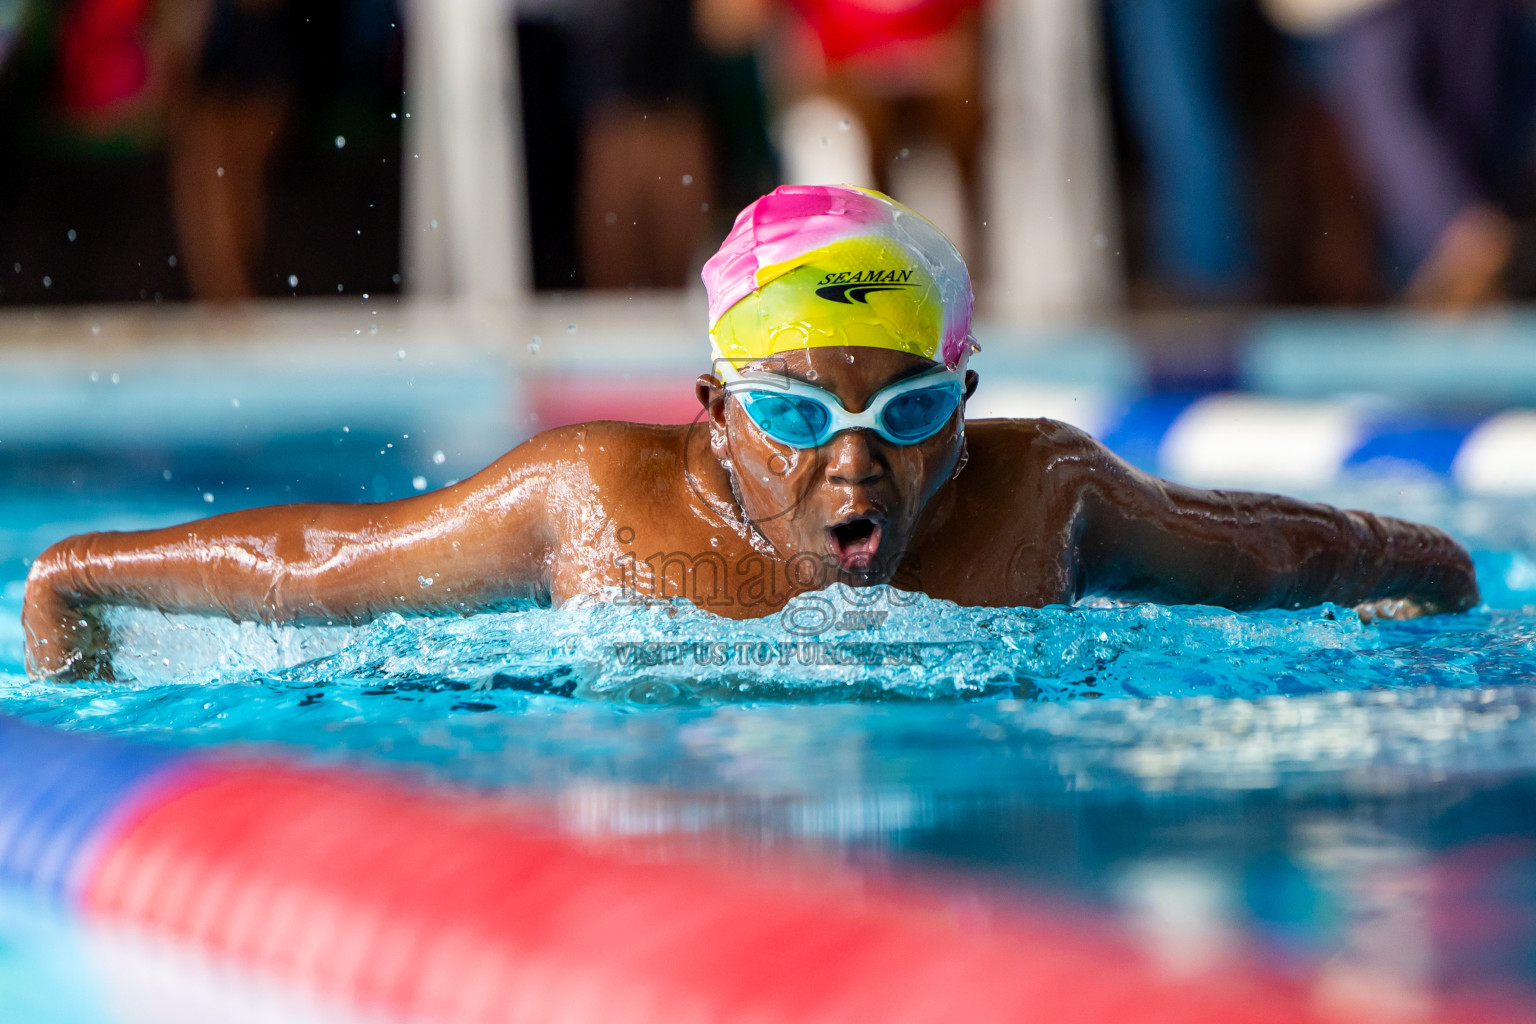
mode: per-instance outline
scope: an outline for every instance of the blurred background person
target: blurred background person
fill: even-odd
[[[1258,135],[1244,180],[1256,195],[1259,290],[1255,300],[1273,304],[1356,306],[1382,301],[1388,294],[1378,256],[1380,229],[1367,183],[1360,176],[1343,128],[1326,98],[1317,51],[1313,42],[1279,33],[1255,11],[1248,37],[1263,35],[1269,58],[1254,61],[1256,46],[1245,47],[1245,62],[1249,64],[1247,91],[1261,93]]]
[[[1238,129],[1227,68],[1236,5],[1227,0],[1108,0],[1105,6],[1107,27],[1126,120],[1142,156],[1147,212],[1148,287],[1167,300],[1234,301],[1252,297],[1256,286],[1249,178],[1239,156]]]
[[[487,42],[517,64],[522,109],[495,122],[522,132],[530,265],[535,289],[687,287],[733,211],[782,181],[854,182],[882,188],[932,216],[979,266],[983,238],[998,268],[1090,265],[1112,283],[1065,307],[1074,318],[1151,305],[1360,304],[1399,294],[1452,306],[1507,294],[1520,261],[1522,221],[1529,219],[1531,80],[1530,4],[1521,0],[1076,0],[1056,6],[1039,0],[522,0],[493,14],[515,21],[515,40]],[[0,40],[15,38],[0,86],[0,248],[11,273],[0,282],[0,302],[122,301],[396,290],[400,258],[401,129],[411,112],[401,93],[404,38],[391,0],[0,0]],[[1015,277],[997,277],[998,316],[1028,320],[1067,288],[1044,272],[1032,293]],[[1100,138],[1103,162],[1050,140]],[[1037,245],[998,249],[1043,224]],[[1070,190],[1096,181],[1095,204]]]
[[[1386,295],[1378,258],[1378,220],[1342,124],[1328,101],[1316,40],[1281,33],[1254,3],[1207,0],[1105,0],[1105,37],[1117,132],[1119,193],[1127,231],[1129,301],[1133,308],[1268,303],[1291,305],[1357,305],[1378,301]]]
[[[172,206],[192,296],[199,299],[232,300],[252,298],[257,292],[253,277],[265,244],[269,163],[286,126],[297,83],[296,7],[285,0],[185,0],[165,6],[166,32],[171,51],[169,129]]]
[[[144,299],[175,293],[179,274],[166,260],[174,245],[164,211],[164,178],[161,152],[165,54],[156,25],[156,3],[141,0],[0,0],[0,35],[9,38],[8,58],[0,67],[0,261],[7,271],[0,283],[0,303],[28,303]]]
[[[753,24],[765,39],[785,179],[798,183],[851,183],[874,187],[921,208],[954,239],[970,261],[977,259],[971,243],[979,222],[978,175],[983,120],[981,0],[702,0],[705,24],[731,24],[738,36]]]
[[[394,0],[316,0],[303,6],[280,0],[24,0],[14,22],[5,21],[17,0],[0,0],[0,23],[17,25],[16,42],[0,75],[0,261],[0,303],[134,302],[358,290],[384,293],[398,290],[402,40]]]
[[[767,136],[766,115],[756,55],[757,25],[732,25],[714,18],[706,0],[532,0],[518,5],[516,27],[533,276],[536,289],[682,287],[694,284],[700,267],[735,210],[777,185],[776,160]]]
[[[715,193],[714,164],[701,96],[706,76],[706,56],[693,30],[692,0],[612,0],[594,5],[584,33],[584,85],[588,93],[578,214],[586,285],[596,288],[684,286],[704,238]]]
[[[1369,187],[1386,240],[1388,277],[1411,302],[1456,308],[1505,297],[1505,275],[1514,257],[1517,235],[1509,204],[1522,160],[1516,141],[1529,102],[1516,81],[1519,71],[1530,66],[1527,4],[1513,0],[1265,0],[1266,11],[1289,32],[1316,37],[1325,94],[1344,131],[1350,151]]]

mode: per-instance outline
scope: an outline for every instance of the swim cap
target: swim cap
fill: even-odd
[[[794,349],[835,346],[866,346],[906,351],[955,367],[963,366],[973,346],[970,331],[973,297],[968,271],[952,242],[931,222],[879,192],[847,186],[782,186],[743,209],[719,251],[705,264],[702,275],[709,296],[709,323],[714,356],[740,364]]]

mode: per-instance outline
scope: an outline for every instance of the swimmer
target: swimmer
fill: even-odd
[[[1086,596],[1251,609],[1338,603],[1372,616],[1461,612],[1480,600],[1467,551],[1436,528],[1281,497],[1187,488],[1140,473],[1083,432],[1050,419],[965,421],[964,404],[975,388],[969,276],[956,250],[930,222],[878,193],[846,187],[785,187],[749,205],[705,270],[714,363],[695,385],[703,414],[687,427],[600,422],[545,431],[469,479],[435,492],[377,504],[298,504],[229,513],[166,529],[73,536],[44,551],[29,571],[23,615],[29,673],[57,678],[102,678],[111,670],[102,609],[129,606],[271,623],[361,623],[384,614],[450,615],[606,594],[620,600],[682,597],[725,617],[770,615],[796,594],[840,582],[857,587],[886,584],[967,605],[1034,606],[1071,603]]]

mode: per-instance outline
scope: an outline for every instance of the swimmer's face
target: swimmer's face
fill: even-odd
[[[838,580],[860,586],[888,582],[902,559],[924,508],[954,475],[963,451],[963,404],[934,435],[913,444],[899,445],[868,429],[848,429],[818,447],[796,448],[770,437],[744,410],[739,397],[727,397],[709,376],[699,380],[699,397],[708,408],[712,448],[730,468],[736,499],[745,515],[784,558],[792,560],[791,577],[801,584],[822,586]],[[939,365],[925,358],[892,350],[864,347],[823,347],[783,353],[743,368],[746,372],[779,374],[822,388],[838,398],[849,413],[859,413],[882,389]],[[975,389],[976,374],[966,374],[965,396]]]

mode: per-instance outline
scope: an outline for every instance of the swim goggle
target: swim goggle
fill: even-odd
[[[895,445],[913,445],[934,436],[947,424],[964,399],[965,381],[960,372],[943,367],[891,384],[877,392],[860,413],[849,413],[836,396],[823,388],[776,373],[741,374],[725,360],[718,360],[716,370],[727,394],[735,397],[756,426],[774,440],[797,449],[822,446],[839,433],[851,429],[869,429]]]

